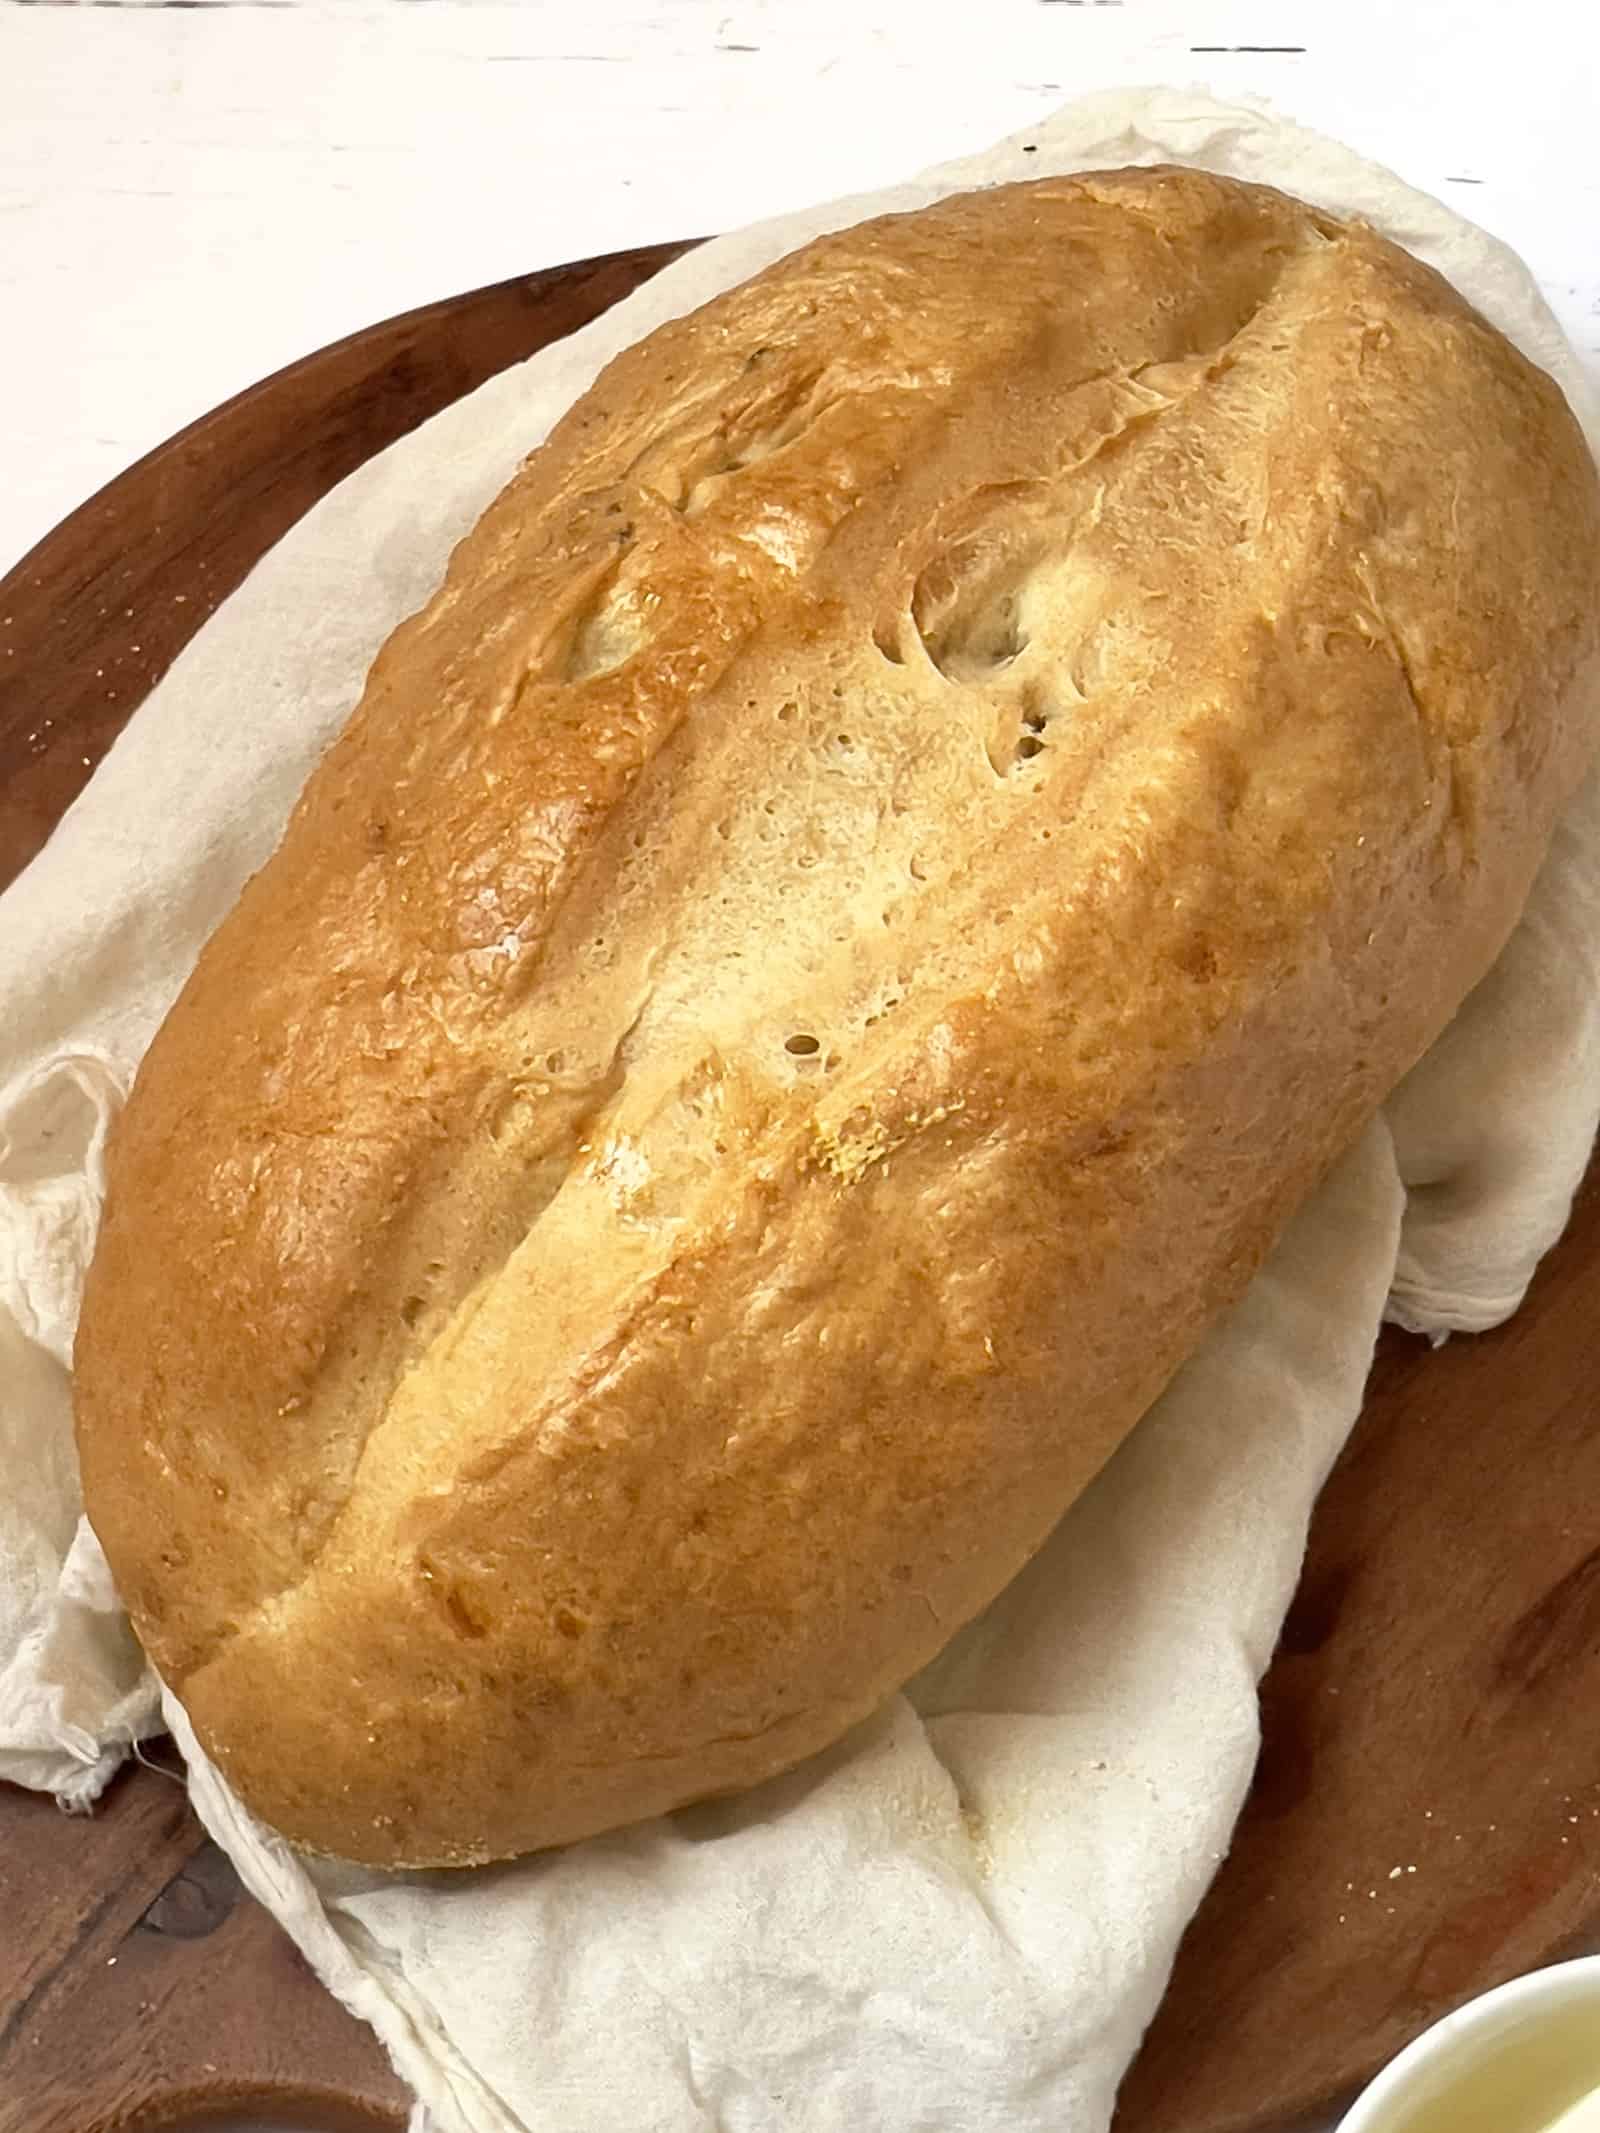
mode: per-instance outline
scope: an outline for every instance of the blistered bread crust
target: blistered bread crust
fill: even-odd
[[[379,1865],[471,1864],[570,1840],[764,1778],[833,1740],[909,1676],[1014,1574],[1261,1261],[1284,1221],[1497,954],[1594,739],[1600,522],[1594,468],[1562,396],[1438,278],[1384,240],[1268,190],[1166,169],[1011,185],[826,237],[612,363],[455,552],[441,590],[379,655],[360,705],[154,1040],[121,1124],[76,1353],[86,1500],[141,1638],[227,1777],[260,1816],[308,1847]]]

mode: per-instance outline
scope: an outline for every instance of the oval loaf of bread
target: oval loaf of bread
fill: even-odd
[[[142,1639],[225,1775],[266,1821],[315,1849],[378,1864],[469,1864],[569,1840],[764,1778],[834,1740],[922,1664],[1016,1572],[1260,1263],[1285,1221],[1498,953],[1596,737],[1600,508],[1594,467],[1562,395],[1440,280],[1387,242],[1271,191],[1172,169],[1007,186],[827,237],[649,338],[605,371],[457,549],[437,596],[383,648],[359,706],[153,1042],[122,1121],[77,1346],[78,1425],[88,1506]]]

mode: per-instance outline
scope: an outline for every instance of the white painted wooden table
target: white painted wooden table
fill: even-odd
[[[1337,7],[1291,0],[1129,0],[1125,6],[1046,0],[787,0],[406,0],[406,4],[26,4],[0,0],[0,570],[96,487],[182,424],[268,371],[346,332],[422,301],[577,255],[714,229],[892,178],[986,143],[1084,89],[1160,78],[1267,96],[1461,204],[1528,256],[1576,338],[1600,360],[1600,15],[1588,1],[1533,0],[1515,9],[1481,0],[1345,0]]]

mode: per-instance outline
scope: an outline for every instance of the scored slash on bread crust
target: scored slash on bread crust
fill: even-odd
[[[1594,467],[1559,392],[1433,274],[1375,235],[1260,187],[1164,169],[1006,186],[823,238],[619,357],[458,547],[439,593],[380,653],[361,703],[151,1046],[122,1122],[76,1349],[77,1422],[88,1506],[142,1640],[245,1802],[307,1846],[380,1865],[469,1864],[568,1840],[763,1778],[829,1742],[916,1669],[1019,1568],[1258,1265],[1285,1220],[1494,958],[1595,739],[1600,511]]]

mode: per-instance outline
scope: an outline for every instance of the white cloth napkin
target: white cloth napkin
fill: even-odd
[[[1265,1270],[1029,1569],[911,1688],[834,1750],[755,1792],[519,1864],[462,1875],[381,1875],[304,1860],[243,1813],[166,1700],[202,1818],[331,1987],[376,2027],[440,2133],[936,2133],[1099,2133],[1192,1910],[1225,1849],[1258,1746],[1255,1691],[1297,1576],[1311,1502],[1355,1415],[1381,1313],[1438,1335],[1503,1317],[1563,1224],[1600,1112],[1600,782],[1575,807],[1502,964],[1293,1225]],[[1282,184],[1337,210],[1360,212],[1444,271],[1563,385],[1600,445],[1595,397],[1528,273],[1503,247],[1387,173],[1260,110],[1161,90],[1091,98],[991,151],[881,196],[843,201],[706,246],[585,332],[486,387],[350,478],[288,536],[174,665],[0,913],[0,1774],[88,1804],[156,1703],[79,1506],[70,1436],[69,1341],[99,1203],[103,1138],[144,1043],[239,884],[271,847],[289,803],[389,628],[429,592],[449,546],[603,361],[624,343],[821,230],[970,185],[1081,167],[1173,159]]]

